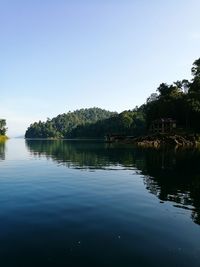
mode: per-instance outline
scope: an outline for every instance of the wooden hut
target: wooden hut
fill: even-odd
[[[170,118],[161,118],[163,119],[158,119],[153,121],[150,126],[150,132],[155,133],[169,133],[173,131],[176,127],[176,121]]]

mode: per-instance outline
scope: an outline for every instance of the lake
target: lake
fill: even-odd
[[[56,141],[11,139],[4,144],[0,144],[0,262],[2,267],[27,267],[62,266],[77,267],[88,266],[131,267],[135,266],[190,267],[200,266],[200,151],[193,149],[181,149],[163,148],[159,150],[149,149],[140,149],[130,145],[116,145],[93,141]]]

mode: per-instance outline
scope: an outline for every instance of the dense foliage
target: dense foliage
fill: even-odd
[[[143,133],[145,128],[145,121],[144,114],[141,109],[135,109],[131,111],[125,111],[119,114],[112,112],[107,111],[97,108],[93,108],[89,109],[84,109],[78,110],[74,112],[70,112],[66,114],[59,115],[51,120],[47,120],[46,122],[41,122],[32,124],[27,130],[25,136],[27,138],[103,138],[107,134],[112,133],[134,135],[139,135]]]
[[[3,137],[6,133],[7,128],[6,127],[6,120],[4,119],[0,119],[0,135],[3,135]]]
[[[122,112],[122,113],[113,115],[109,118],[104,120],[98,121],[94,124],[81,125],[77,127],[71,131],[70,136],[72,138],[87,137],[92,138],[96,137],[97,138],[102,138],[106,135],[111,133],[113,134],[132,135],[137,136],[143,134],[145,130],[145,121],[144,114],[142,110],[143,109],[139,109],[135,108],[137,109]]]
[[[68,138],[71,134],[71,133],[76,127],[80,125],[85,126],[89,124],[95,123],[95,122],[106,119],[114,115],[116,113],[97,108],[91,108],[87,109],[83,109],[77,110],[73,112],[67,112],[69,113],[59,115],[51,120],[49,119],[45,122],[38,121],[40,122],[36,122],[30,125],[25,134],[26,139],[27,138]]]
[[[172,118],[176,120],[179,128],[186,130],[199,132],[200,130],[200,75],[200,58],[193,63],[192,72],[193,78],[191,81],[185,80],[174,82],[173,84],[169,85],[165,83],[160,84],[157,90],[158,94],[153,94],[148,98],[144,110],[146,115],[147,129],[152,121],[159,118]]]
[[[145,104],[138,108],[131,110],[125,111],[119,114],[96,108],[75,110],[76,111],[65,114],[59,115],[51,120],[49,119],[45,122],[33,123],[27,130],[25,136],[27,138],[101,138],[108,134],[120,134],[136,136],[145,134],[154,120],[161,118],[171,118],[177,121],[178,130],[194,132],[200,132],[200,58],[193,63],[192,70],[193,79],[190,81],[187,80],[177,81],[170,85],[163,83],[159,86],[156,93],[152,93]]]

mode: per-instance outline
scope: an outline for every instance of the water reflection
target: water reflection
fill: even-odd
[[[192,217],[195,223],[200,224],[200,156],[200,151],[196,149],[183,149],[175,150],[164,148],[160,150],[147,150],[144,152],[145,162],[145,169],[142,170],[143,174],[145,174],[144,180],[147,188],[150,192],[154,194],[162,201],[171,201],[177,204],[173,205],[179,208],[190,209],[192,210]]]
[[[130,169],[138,169],[144,178],[144,182],[148,191],[154,194],[162,201],[171,201],[175,207],[192,210],[192,218],[195,223],[200,224],[200,151],[195,149],[187,149],[175,150],[167,148],[163,148],[159,150],[134,148],[133,146],[114,145],[110,145],[102,143],[70,141],[52,141],[26,140],[26,144],[30,152],[36,156],[45,156],[52,159],[60,164],[64,164],[71,168],[94,169],[107,169],[115,167]]]
[[[0,142],[0,161],[3,160],[5,160],[5,142]]]
[[[124,148],[124,146],[116,146],[105,144],[102,142],[96,142],[86,141],[82,142],[76,141],[65,141],[31,140],[26,140],[26,144],[28,148],[32,154],[40,157],[45,155],[47,158],[51,158],[57,162],[67,165],[69,167],[87,169],[105,169],[110,167],[119,165],[126,168],[133,168],[143,163],[141,159],[142,159],[142,154],[138,151],[136,151],[129,147]],[[136,153],[137,152],[137,155],[133,155]]]

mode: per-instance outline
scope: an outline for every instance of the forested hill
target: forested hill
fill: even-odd
[[[110,117],[110,118],[98,121],[95,123],[84,125],[80,125],[75,128],[69,133],[69,137],[72,138],[102,138],[106,136],[104,135],[111,134],[117,134],[133,136],[137,136],[142,135],[144,134],[146,130],[146,126],[145,115],[143,109],[143,107],[139,108],[136,108],[132,110],[123,111],[123,112]]]
[[[175,82],[171,84],[161,83],[157,89],[157,92],[152,93],[145,103],[141,106],[132,110],[125,111],[119,114],[96,108],[86,109],[82,109],[65,114],[59,115],[51,120],[49,119],[45,122],[40,122],[32,124],[27,130],[25,136],[27,138],[85,138],[92,137],[101,138],[106,134],[111,133],[137,136],[147,134],[153,122],[163,118],[170,118],[176,121],[176,132],[180,134],[190,133],[193,134],[200,134],[200,58],[193,62],[193,65],[191,71],[193,77],[190,81],[185,79]]]
[[[116,112],[112,112],[102,109],[98,108],[94,107],[96,108],[80,109],[75,111],[62,114],[52,119],[47,119],[47,121],[45,122],[36,122],[30,125],[25,134],[25,138],[67,138],[71,136],[71,132],[78,126],[82,125],[83,126],[96,123],[98,121],[104,120],[109,118],[117,114]]]

